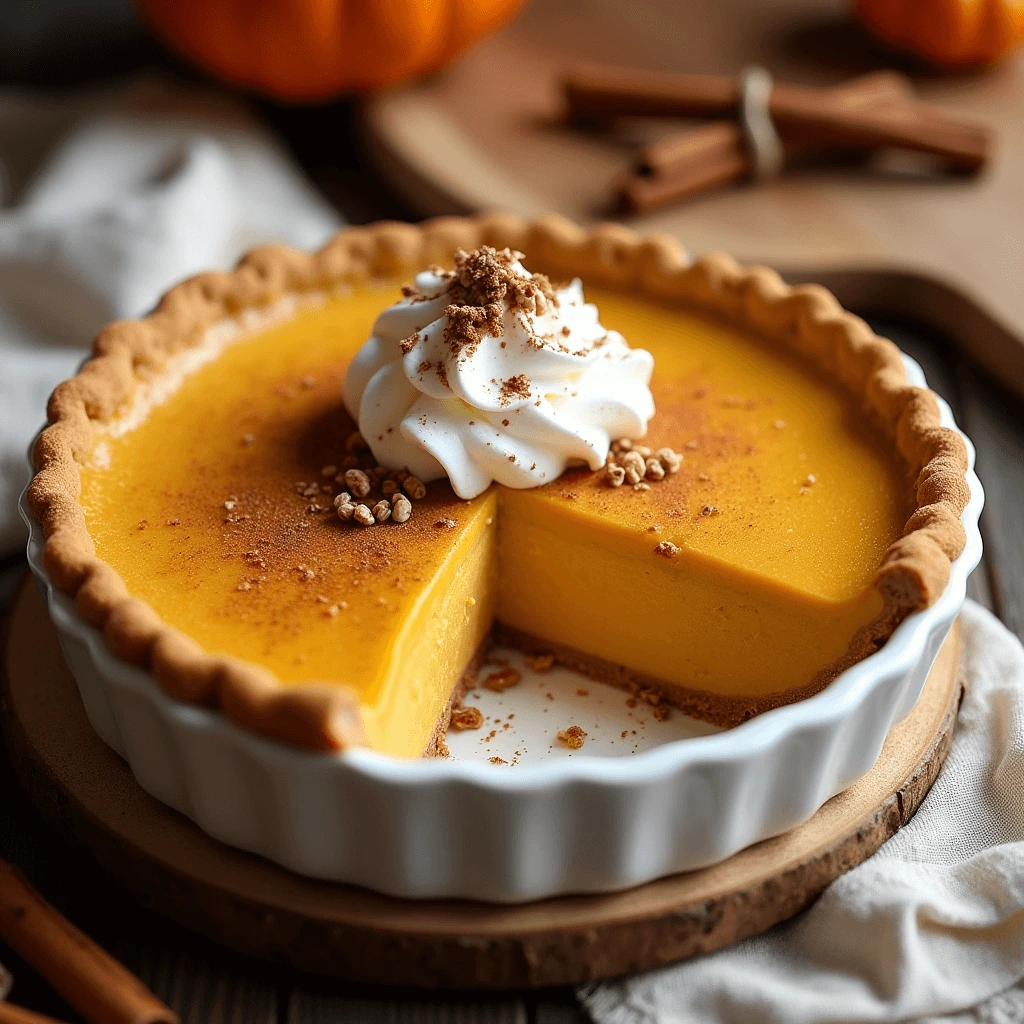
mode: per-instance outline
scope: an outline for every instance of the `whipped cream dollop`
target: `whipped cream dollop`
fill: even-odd
[[[495,481],[513,488],[535,487],[557,478],[568,466],[585,464],[595,471],[604,465],[612,438],[642,438],[655,408],[649,385],[654,359],[646,350],[631,348],[620,333],[603,328],[596,306],[585,302],[579,279],[557,291],[543,275],[529,273],[521,263],[522,253],[485,247],[471,253],[457,252],[453,271],[432,268],[417,275],[414,284],[403,289],[404,298],[380,314],[368,339],[350,366],[345,383],[345,403],[380,466],[408,470],[426,482],[447,476],[459,497],[472,498]]]

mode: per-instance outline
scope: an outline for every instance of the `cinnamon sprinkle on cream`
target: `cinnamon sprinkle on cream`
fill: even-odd
[[[516,398],[527,399],[531,396],[531,381],[523,374],[517,374],[500,382],[500,404],[509,406]]]

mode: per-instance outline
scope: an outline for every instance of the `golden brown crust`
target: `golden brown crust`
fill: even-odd
[[[456,250],[489,245],[527,251],[532,266],[556,277],[578,275],[595,282],[669,299],[742,325],[815,363],[864,403],[866,412],[892,440],[910,470],[917,500],[903,536],[888,549],[876,581],[886,603],[881,615],[857,634],[846,656],[811,683],[819,689],[841,670],[879,648],[907,614],[932,604],[948,582],[951,562],[964,549],[965,537],[960,518],[968,499],[966,448],[958,433],[942,427],[934,394],[909,385],[898,349],[840,306],[831,294],[817,286],[788,287],[771,269],[739,267],[731,258],[715,253],[689,264],[681,245],[666,235],[641,236],[614,223],[585,230],[553,214],[529,222],[507,214],[470,218],[439,218],[417,226],[388,222],[342,231],[318,253],[308,254],[275,245],[252,250],[231,273],[204,273],[171,289],[147,318],[107,325],[94,342],[94,355],[76,376],[56,388],[48,404],[48,424],[33,449],[36,474],[28,493],[29,507],[46,534],[44,563],[55,586],[73,596],[83,618],[103,630],[112,652],[151,669],[159,683],[176,698],[218,706],[231,720],[250,730],[312,748],[336,749],[360,742],[362,734],[356,694],[331,684],[284,687],[259,666],[211,654],[159,619],[148,605],[130,596],[116,571],[97,558],[79,501],[79,465],[92,448],[96,429],[126,405],[139,385],[164,373],[170,357],[199,344],[206,329],[249,310],[265,309],[287,295],[315,295],[350,280],[408,275],[427,265],[449,261]]]
[[[475,687],[480,669],[486,661],[493,643],[493,637],[489,632],[483,639],[464,670],[459,680],[453,688],[445,707],[436,724],[423,753],[423,757],[449,757],[446,739],[453,712],[461,703],[470,689]]]

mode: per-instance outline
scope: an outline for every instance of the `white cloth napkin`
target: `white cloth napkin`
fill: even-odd
[[[994,616],[970,601],[963,611],[965,696],[949,756],[937,781],[913,820],[860,867],[839,878],[808,911],[763,935],[685,963],[582,989],[581,999],[597,1024],[822,1024],[829,1022],[951,1021],[1002,1024],[1024,1021],[1024,892],[1024,648]]]
[[[15,549],[24,539],[15,503],[27,477],[25,455],[28,443],[42,423],[49,391],[75,370],[98,328],[111,319],[144,315],[170,285],[201,270],[230,267],[245,250],[262,242],[285,241],[305,248],[319,245],[338,225],[338,217],[312,189],[272,137],[241,105],[223,96],[189,88],[161,79],[147,78],[106,90],[61,99],[14,92],[0,94],[0,555]]]

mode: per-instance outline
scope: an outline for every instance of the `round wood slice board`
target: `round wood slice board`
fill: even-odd
[[[832,881],[870,856],[914,814],[938,773],[949,748],[962,692],[958,672],[960,649],[958,624],[941,650],[916,708],[890,733],[878,763],[866,777],[828,802],[809,822],[790,832],[745,850],[723,863],[611,895],[562,897],[513,907],[454,901],[405,901],[348,886],[306,879],[206,836],[189,820],[150,797],[137,785],[126,764],[93,733],[36,587],[22,587],[8,626],[4,658],[3,727],[16,771],[41,813],[146,905],[240,952],[288,963],[305,970],[370,982],[426,987],[497,989],[574,983],[657,966],[717,948],[763,930],[803,909]]]
[[[573,61],[584,59],[649,69],[735,75],[748,64],[763,64],[780,80],[823,86],[900,61],[874,46],[849,21],[850,0],[693,0],[684,4],[673,0],[545,0],[529,4],[520,18],[435,79],[372,97],[362,110],[366,147],[379,172],[415,209],[426,215],[498,209],[530,216],[554,210],[582,223],[618,216],[609,205],[613,183],[628,165],[638,145],[686,127],[680,122],[633,119],[602,133],[571,128],[562,123],[559,77]],[[996,159],[976,180],[931,176],[909,166],[801,168],[761,186],[733,185],[670,208],[625,220],[640,231],[670,231],[694,254],[723,249],[743,261],[769,264],[794,281],[816,280],[833,290],[847,307],[911,317],[952,333],[993,373],[1024,395],[1024,202],[1024,58],[987,73],[943,75],[908,69],[922,98],[958,115],[988,122],[996,133]]]

